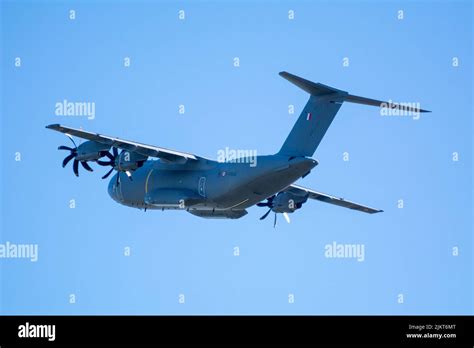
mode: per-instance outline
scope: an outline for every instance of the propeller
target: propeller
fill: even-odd
[[[273,201],[276,196],[277,195],[274,195],[272,196],[268,198],[267,197],[267,202],[260,202],[256,204],[257,206],[262,207],[273,207]]]
[[[284,217],[288,224],[291,222],[290,219],[289,214],[285,212],[283,213],[282,213]],[[275,211],[274,218],[274,227],[273,225],[274,229],[276,227],[277,219],[277,214]]]
[[[256,204],[257,206],[262,207],[269,207],[269,209],[261,218],[260,216],[260,220],[264,220],[270,213],[272,211],[273,205],[273,201],[276,196],[274,195],[268,198],[267,197],[267,202],[261,202]]]
[[[105,179],[110,176],[111,173],[115,170],[117,170],[118,174],[117,173],[116,183],[117,187],[120,183],[120,173],[124,170],[120,170],[119,165],[120,159],[120,155],[117,148],[113,146],[112,151],[112,155],[109,151],[104,155],[110,160],[108,161],[97,160],[97,163],[102,166],[109,166],[113,167],[103,176],[102,175],[102,179]],[[123,172],[125,172],[128,178],[132,181],[133,181],[130,171],[127,170]]]
[[[74,148],[69,147],[63,145],[58,147],[58,150],[65,150],[70,151],[70,154],[63,159],[62,165],[63,169],[72,159],[74,159],[73,164],[73,171],[74,173],[78,178],[79,174],[79,163],[81,163],[82,167],[88,171],[92,172],[93,170],[87,163],[87,161],[80,161],[76,159],[77,155],[77,146],[73,138],[68,134],[66,134],[73,144]]]
[[[107,161],[97,160],[97,163],[102,166],[112,166],[111,170],[108,171],[102,178],[102,179],[106,179],[113,171],[115,168],[116,163],[116,159],[118,156],[118,152],[117,148],[114,147],[112,148],[113,154],[110,154],[110,152],[108,152],[104,155],[108,158],[109,158],[109,161]]]
[[[260,216],[260,220],[264,220],[270,213],[274,207],[274,202],[273,202],[276,196],[277,195],[272,195],[274,196],[269,197],[266,202],[261,202],[256,204],[257,206],[262,207],[269,207],[269,209],[261,218]],[[289,213],[284,212],[283,215],[288,223],[290,223]],[[274,228],[276,227],[277,219],[277,214],[275,211],[274,218]]]

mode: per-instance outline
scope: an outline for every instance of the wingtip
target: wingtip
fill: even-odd
[[[52,124],[45,126],[45,128],[51,129],[61,126],[58,124]]]

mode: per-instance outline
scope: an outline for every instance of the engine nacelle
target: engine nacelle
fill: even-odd
[[[98,142],[92,141],[86,141],[77,147],[77,154],[75,158],[79,161],[93,161],[98,159],[104,156],[109,150],[110,146]]]
[[[287,192],[279,192],[272,202],[272,210],[276,213],[291,213],[300,208],[306,202],[308,198],[308,194],[302,195],[298,195],[293,193]]]
[[[139,153],[131,151],[122,151],[119,155],[117,160],[116,163],[117,169],[120,171],[133,171],[142,166],[145,161],[146,161],[148,157]]]

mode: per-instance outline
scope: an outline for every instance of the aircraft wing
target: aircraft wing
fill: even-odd
[[[296,185],[289,185],[284,191],[289,192],[300,195],[305,194],[309,194],[308,198],[309,198],[332,204],[351,209],[371,214],[382,212],[384,211],[376,209],[356,203],[340,198],[319,192]]]
[[[111,146],[132,152],[136,152],[149,157],[154,157],[174,162],[184,161],[189,159],[193,160],[197,160],[196,156],[192,154],[139,143],[132,141],[125,140],[114,137],[99,134],[56,124],[46,126],[46,128],[54,130],[63,133]]]

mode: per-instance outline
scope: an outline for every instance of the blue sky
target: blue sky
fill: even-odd
[[[414,1],[390,2],[368,1],[230,1],[133,2],[53,1],[2,1],[1,6],[1,225],[0,243],[38,244],[38,260],[0,258],[0,309],[2,314],[473,314],[472,143],[472,4],[468,1]],[[345,103],[313,157],[321,164],[299,184],[385,210],[374,216],[312,201],[293,214],[291,225],[281,219],[275,230],[270,220],[258,221],[265,210],[254,206],[241,220],[204,220],[183,212],[144,212],[120,206],[109,198],[101,167],[76,179],[70,167],[60,168],[64,153],[56,150],[58,145],[70,145],[67,137],[43,128],[47,124],[58,123],[214,158],[220,148],[256,149],[260,155],[277,152],[309,96],[277,75],[283,70],[366,97],[418,103],[433,112],[417,120],[407,117],[383,117],[377,108]],[[325,258],[324,247],[332,242],[365,245],[365,261]],[[55,104],[64,100],[95,102],[96,118],[55,116]],[[295,115],[287,114],[289,104],[295,105]],[[185,20],[179,20],[179,10],[185,10]],[[125,247],[130,247],[131,256],[123,256]],[[290,9],[296,14],[292,21],[287,17]],[[130,57],[130,67],[124,67],[124,58]],[[185,105],[185,114],[178,113],[179,105]],[[235,246],[240,248],[240,256],[233,256]],[[349,161],[343,161],[343,152],[349,152]],[[185,295],[185,304],[178,302],[180,294]],[[401,198],[405,204],[401,210],[397,205]],[[237,56],[241,66],[233,66]],[[73,293],[77,302],[68,301]]]

